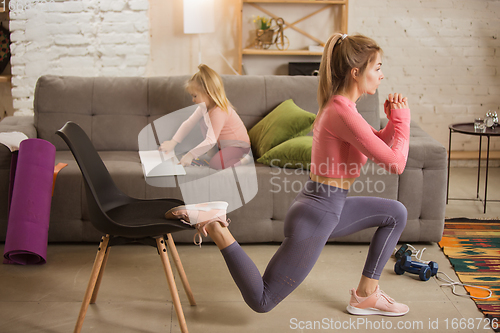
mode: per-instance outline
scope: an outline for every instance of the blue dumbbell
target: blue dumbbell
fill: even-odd
[[[412,253],[411,249],[408,249],[408,244],[404,244],[398,249],[394,256],[395,256],[396,260],[400,260],[402,257],[403,256],[411,256],[412,254]]]
[[[411,256],[406,255],[401,257],[401,259],[397,261],[395,265],[394,270],[396,274],[401,275],[405,273],[403,272],[408,272],[413,274],[417,274],[422,281],[426,281],[430,279],[430,277],[436,275],[438,271],[438,264],[432,261],[427,264],[422,263],[418,262],[411,262]]]

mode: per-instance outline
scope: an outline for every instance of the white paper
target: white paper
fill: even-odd
[[[179,164],[179,160],[175,155],[173,150],[167,154],[158,150],[150,150],[148,151],[139,151],[140,158],[144,173],[145,177],[157,177],[164,176],[181,175],[185,175],[186,172],[183,166]]]
[[[0,133],[0,144],[3,144],[9,148],[11,152],[17,151],[19,148],[20,143],[24,140],[29,138],[24,134],[25,133],[15,131],[13,132],[4,132]]]

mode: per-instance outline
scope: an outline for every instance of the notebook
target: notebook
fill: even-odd
[[[167,154],[158,150],[149,150],[147,151],[139,151],[140,158],[144,173],[145,177],[158,177],[165,176],[182,175],[186,175],[186,172],[183,166],[179,164],[179,160],[175,155],[174,150]]]

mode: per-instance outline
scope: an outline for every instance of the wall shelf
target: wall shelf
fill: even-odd
[[[0,83],[12,82],[11,81],[11,77],[13,76],[9,75],[0,75]]]
[[[243,0],[244,3],[285,3],[290,4],[288,3],[308,4],[347,4],[349,0],[337,0],[339,1],[331,0]]]
[[[253,48],[243,45],[243,9],[245,5],[252,6],[267,15],[275,19],[279,17],[265,8],[260,6],[262,4],[273,4],[294,5],[298,4],[315,5],[320,9],[308,15],[307,15],[295,22],[288,22],[283,18],[285,22],[284,29],[292,29],[305,36],[313,40],[314,42],[323,46],[325,42],[311,35],[305,31],[295,26],[296,24],[305,20],[330,7],[338,7],[340,11],[340,32],[347,33],[348,7],[348,0],[240,0],[240,14],[238,20],[238,72],[242,75],[242,69],[243,55],[258,55],[281,56],[322,56],[322,52],[312,51],[305,49],[274,50]]]
[[[3,7],[0,7],[0,22],[5,21],[9,21],[9,11],[7,10],[3,11]]]
[[[304,50],[286,50],[282,51],[278,50],[273,50],[251,49],[243,49],[241,54],[248,55],[276,55],[280,56],[284,55],[291,56],[289,55],[305,56],[303,55],[310,56],[321,56],[323,52],[319,52]]]
[[[5,0],[0,3],[0,25],[2,25],[2,22],[6,22],[9,21],[9,0]],[[10,75],[0,75],[0,83],[10,83],[12,78],[12,75],[8,74]]]
[[[3,15],[7,14],[7,18],[8,18],[9,6],[9,0],[0,0],[0,14],[4,14]]]

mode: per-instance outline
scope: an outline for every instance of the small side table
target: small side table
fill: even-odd
[[[488,174],[489,163],[490,143],[490,138],[493,136],[500,136],[500,125],[492,128],[486,128],[486,132],[476,132],[474,129],[474,123],[460,123],[449,125],[449,138],[448,161],[448,171],[447,186],[446,205],[449,199],[452,200],[478,200],[484,203],[484,213],[486,213],[487,196]],[[452,134],[454,132],[468,135],[479,136],[479,146],[478,169],[477,188],[476,199],[462,199],[450,198],[448,197],[449,193],[450,165],[451,146],[452,140]],[[487,136],[487,149],[485,182],[484,199],[485,200],[481,200],[479,193],[480,178],[481,166],[481,154],[482,138]],[[488,200],[491,201],[500,201],[498,200]]]

